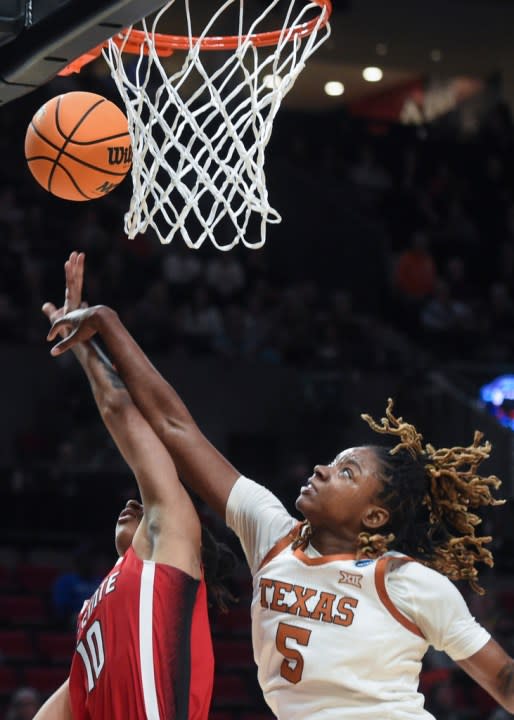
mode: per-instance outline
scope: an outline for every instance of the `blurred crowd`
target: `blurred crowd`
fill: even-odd
[[[239,247],[225,254],[204,245],[200,251],[187,250],[178,237],[171,246],[162,246],[150,235],[127,241],[121,222],[129,201],[130,180],[106,198],[82,204],[54,199],[34,182],[23,161],[13,114],[0,112],[0,149],[5,160],[0,171],[0,325],[3,341],[41,343],[45,327],[40,311],[41,302],[50,298],[57,302],[62,292],[62,262],[71,249],[84,250],[88,255],[86,296],[89,302],[113,304],[148,352],[182,349],[187,353],[216,355],[308,368],[343,368],[350,364],[378,366],[385,361],[372,339],[375,325],[395,327],[442,360],[457,356],[486,361],[501,361],[510,357],[513,343],[514,293],[514,169],[512,120],[506,106],[500,101],[491,108],[478,133],[464,140],[414,128],[375,128],[350,118],[279,116],[266,167],[271,200],[284,216],[283,224],[269,229],[267,245],[256,252]]]

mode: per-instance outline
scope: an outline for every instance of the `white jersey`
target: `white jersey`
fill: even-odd
[[[417,691],[422,659],[429,645],[446,650],[456,659],[462,659],[478,651],[489,639],[489,634],[474,621],[459,593],[447,579],[398,553],[388,553],[377,560],[358,560],[348,555],[321,556],[311,547],[293,550],[292,539],[297,523],[271,493],[246,478],[240,478],[232,491],[227,508],[227,522],[239,535],[253,574],[252,628],[253,644],[259,679],[266,701],[279,720],[395,720],[434,719],[424,708],[424,697]],[[437,591],[428,609],[418,597],[411,597],[409,575],[421,592],[436,583]],[[391,600],[391,577],[404,577],[395,590],[395,601]],[[414,572],[406,571],[407,566],[416,566]],[[400,611],[396,598],[402,598]]]

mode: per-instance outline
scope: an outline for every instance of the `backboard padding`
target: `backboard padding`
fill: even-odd
[[[165,5],[165,0],[71,0],[29,28],[24,28],[15,39],[0,47],[0,104],[4,104],[27,93],[51,80],[62,69],[77,57],[98,45],[122,29],[134,23]]]

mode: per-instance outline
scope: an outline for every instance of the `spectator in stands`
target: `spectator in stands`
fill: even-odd
[[[425,232],[418,231],[413,234],[410,247],[399,256],[394,275],[394,287],[406,302],[419,303],[432,294],[435,286],[437,273],[434,259],[429,250],[429,244],[428,237]]]
[[[30,687],[23,687],[18,689],[14,692],[7,708],[4,720],[32,720],[41,704],[41,699],[37,690]]]
[[[216,342],[222,335],[224,330],[223,319],[220,309],[207,288],[202,285],[197,285],[192,292],[192,296],[182,309],[180,316],[180,324],[179,331],[183,337],[186,337],[189,344],[193,351],[201,353],[212,351]]]
[[[440,251],[446,255],[455,252],[466,254],[475,253],[479,244],[479,239],[478,232],[473,221],[467,212],[460,198],[454,197],[450,202],[447,219],[442,228],[437,235],[437,240]]]
[[[345,339],[343,343],[343,336],[337,324],[328,313],[318,317],[318,326],[316,334],[316,341],[313,354],[314,366],[325,369],[339,370],[343,368],[347,369],[350,367],[352,358],[349,353],[345,355],[345,350],[350,349],[350,343]]]
[[[168,349],[172,335],[172,310],[167,282],[160,278],[150,283],[143,295],[133,306],[127,314],[127,324],[131,327],[138,330],[144,346],[155,351],[163,351]],[[148,324],[148,317],[152,316],[153,322]]]
[[[446,681],[435,683],[427,700],[426,705],[437,720],[471,720],[470,715],[461,709],[462,700],[458,695],[458,689],[452,681],[451,674]]]
[[[255,324],[253,318],[240,303],[232,302],[224,308],[224,319],[222,331],[213,341],[213,347],[217,353],[230,358],[254,358],[256,354],[258,341],[258,336],[255,331]]]
[[[451,256],[446,262],[444,268],[444,278],[448,284],[451,297],[454,300],[469,304],[477,301],[477,294],[472,282],[470,281],[467,266],[464,260],[461,256]]]
[[[317,300],[310,283],[298,283],[284,290],[282,294],[277,315],[278,326],[283,329],[283,344],[282,349],[286,363],[300,367],[304,367],[310,364],[313,353],[313,337],[315,337],[315,318],[317,307]]]
[[[162,261],[162,277],[168,284],[174,300],[181,300],[189,296],[194,285],[200,282],[203,270],[201,261],[196,254],[191,252],[185,245],[179,245],[178,248],[174,248],[174,252],[166,254]]]
[[[354,183],[370,190],[381,191],[387,190],[391,185],[391,180],[388,171],[378,159],[372,144],[366,143],[361,147],[359,157],[355,163],[351,168],[349,174],[350,178]]]
[[[398,304],[399,317],[403,316],[403,324],[407,327],[416,326],[420,310],[424,301],[432,295],[436,287],[437,273],[435,261],[429,249],[428,237],[425,232],[416,231],[411,238],[410,247],[400,254],[393,274],[393,288]]]
[[[458,327],[461,319],[461,314],[459,310],[459,306],[455,307],[452,301],[448,285],[445,281],[441,279],[437,283],[433,297],[428,301],[421,314],[421,323],[423,328],[428,331],[442,335],[450,335],[452,331]]]
[[[489,288],[486,322],[486,328],[488,336],[487,348],[483,349],[487,351],[487,357],[492,360],[499,361],[508,361],[512,356],[512,351],[514,347],[514,303],[507,285],[501,282],[494,282]]]
[[[511,230],[511,238],[500,245],[494,275],[497,280],[506,284],[510,287],[514,287],[514,203],[512,209],[512,220],[513,226]]]
[[[94,567],[95,557],[92,546],[83,543],[74,554],[74,566],[72,570],[57,576],[52,589],[52,606],[57,619],[71,628],[75,628],[77,616],[86,600],[91,597],[103,579],[96,571]]]
[[[243,265],[234,253],[225,254],[213,256],[207,263],[206,270],[206,282],[214,297],[217,301],[223,305],[238,299],[246,284],[246,279]]]
[[[424,338],[431,350],[435,349],[443,353],[450,351],[454,353],[463,349],[462,343],[466,341],[466,345],[470,344],[472,339],[478,329],[474,323],[474,316],[471,307],[463,302],[452,298],[449,286],[444,280],[440,279],[437,283],[434,295],[426,304],[421,313],[421,326],[424,331]]]
[[[512,720],[512,714],[506,711],[504,708],[499,707],[493,711],[489,716],[487,720]]]

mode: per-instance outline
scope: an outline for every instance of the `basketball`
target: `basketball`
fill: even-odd
[[[114,103],[95,93],[77,91],[60,95],[51,99],[36,112],[27,130],[25,141],[25,156],[31,173],[41,186],[57,197],[74,201],[85,201],[103,197],[120,184],[131,167],[132,151],[126,116]]]

